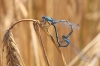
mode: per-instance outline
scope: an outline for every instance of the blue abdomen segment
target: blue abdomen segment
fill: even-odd
[[[45,18],[46,22],[47,21],[53,22],[53,19],[49,17]]]
[[[66,42],[69,43],[70,43],[70,40],[69,39],[65,39]]]

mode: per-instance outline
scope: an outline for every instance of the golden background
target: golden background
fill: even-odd
[[[55,19],[64,19],[69,21],[80,25],[80,29],[78,30],[74,30],[73,34],[70,37],[71,42],[74,44],[81,50],[87,46],[92,40],[93,39],[99,34],[100,28],[100,0],[0,0],[0,43],[1,43],[5,32],[3,31],[5,30],[17,21],[23,19],[31,19],[42,20],[42,15],[45,15],[51,17]],[[21,23],[15,26],[12,30],[13,35],[18,47],[22,57],[25,64],[25,66],[47,66],[43,52],[43,48],[39,45],[41,44],[38,38],[36,38],[36,34],[34,30],[32,31],[30,24],[31,23],[24,22],[26,23]],[[42,31],[41,30],[42,40],[47,54],[50,64],[50,66],[64,66],[63,62],[60,55],[50,38]],[[69,44],[69,46],[64,48],[60,48],[65,58],[67,66],[72,60],[73,60],[76,55],[75,54],[70,46]],[[92,47],[88,49],[92,50],[87,52],[91,52],[87,54],[90,56],[91,60],[90,62],[83,62],[83,65],[80,61],[82,60],[76,62],[73,66],[86,66],[90,64],[92,64],[91,66],[93,65],[93,59],[96,54],[99,53],[99,49],[97,48]],[[67,33],[71,30],[63,30],[61,26],[57,26],[60,35],[65,32],[66,33],[67,31]],[[55,36],[55,34],[54,30],[52,26],[50,26],[49,30],[51,34],[51,35]],[[100,56],[98,56],[98,59],[96,63],[94,60],[94,65],[97,66],[99,66],[100,65],[99,61]],[[94,44],[97,45],[98,48],[100,46],[98,45],[100,42],[98,42]],[[32,42],[34,42],[37,41],[34,45],[33,47]],[[65,28],[68,29],[70,28]],[[33,32],[33,37],[32,35]],[[1,64],[0,66],[2,66]]]

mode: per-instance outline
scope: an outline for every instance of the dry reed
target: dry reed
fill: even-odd
[[[50,66],[50,63],[45,49],[42,41],[40,29],[38,23],[33,23],[34,27],[35,30],[40,40],[42,48],[43,48],[43,51],[45,58],[46,61],[48,66]]]

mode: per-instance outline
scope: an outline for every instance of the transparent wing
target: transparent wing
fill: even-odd
[[[67,28],[71,28],[70,27],[71,24],[72,26],[72,28],[75,29],[80,29],[80,28],[79,24],[72,23],[67,21],[68,20],[54,20],[54,22],[59,24]],[[70,25],[69,25],[69,24],[70,24]]]
[[[70,43],[70,45],[75,53],[83,60],[86,61],[90,61],[90,57],[83,52],[78,49],[73,43]]]
[[[67,28],[71,28],[69,24],[66,22],[59,22],[59,24]],[[70,24],[71,24],[73,29],[80,29],[80,28],[79,24],[75,24],[70,22]]]
[[[90,57],[83,52],[78,49],[73,43],[68,44],[71,46],[76,55],[77,55],[83,60],[87,62],[90,61]],[[67,44],[67,42],[60,38],[59,37],[59,42],[62,44]]]

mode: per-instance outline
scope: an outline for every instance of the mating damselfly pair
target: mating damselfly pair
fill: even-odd
[[[56,36],[56,40],[58,44],[59,47],[66,47],[70,44],[74,52],[78,55],[80,53],[82,53],[78,56],[85,61],[89,61],[90,59],[90,57],[89,56],[85,54],[77,48],[74,44],[70,42],[69,38],[73,32],[73,30],[80,27],[78,24],[74,24],[66,20],[55,20],[50,17],[48,17],[43,15],[42,18],[45,24],[46,22],[51,24],[54,28]],[[56,25],[58,23],[63,25],[61,26],[69,27],[71,30],[68,35],[64,36],[66,35],[62,35],[62,38],[61,36],[62,39],[59,39],[58,34],[58,33]]]

